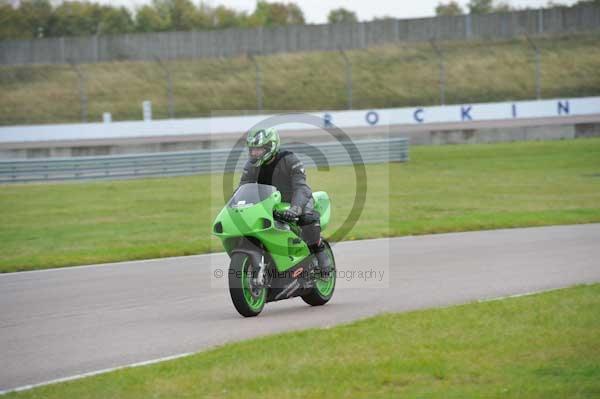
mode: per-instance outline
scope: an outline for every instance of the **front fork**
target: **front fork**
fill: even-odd
[[[264,259],[264,255],[261,255],[257,273],[255,278],[252,278],[252,282],[253,286],[259,289],[265,287],[265,282],[266,284],[265,278],[266,264]]]

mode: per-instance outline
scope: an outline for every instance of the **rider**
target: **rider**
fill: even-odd
[[[301,228],[303,237],[311,252],[315,254],[323,277],[329,277],[330,261],[325,251],[325,246],[321,237],[320,215],[314,208],[314,202],[311,189],[306,182],[306,173],[302,163],[295,154],[289,151],[280,150],[280,139],[276,128],[261,128],[249,130],[246,142],[249,149],[249,158],[244,167],[239,186],[249,183],[257,183],[275,186],[282,193],[282,201],[291,203],[291,207],[282,216],[287,220],[298,218],[298,224]]]

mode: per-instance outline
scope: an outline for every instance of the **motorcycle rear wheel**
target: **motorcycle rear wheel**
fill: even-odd
[[[306,294],[301,297],[304,302],[312,306],[321,306],[327,303],[332,297],[335,289],[336,281],[336,268],[334,255],[328,242],[324,240],[326,247],[325,251],[330,258],[331,265],[328,279],[323,279],[319,277],[316,278],[314,287]]]

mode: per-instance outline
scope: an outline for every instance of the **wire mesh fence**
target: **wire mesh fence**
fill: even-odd
[[[362,23],[319,25],[309,25],[246,29],[229,29],[209,31],[171,32],[106,36],[48,38],[33,40],[13,40],[0,42],[0,64],[7,65],[50,63],[91,63],[124,60],[152,61],[157,58],[166,59],[232,57],[250,53],[264,55],[291,52],[320,51],[334,51],[341,47],[345,49],[357,49],[401,41],[427,41],[433,38],[448,40],[496,38],[512,38],[526,34],[533,35],[547,33],[569,33],[600,29],[600,7],[590,4],[573,7],[556,7],[547,9],[527,10],[479,15],[444,16],[432,18],[410,19],[385,19]]]
[[[151,101],[153,119],[211,116],[215,111],[237,109],[253,110],[257,113],[264,109],[295,110],[322,110],[361,109],[480,102],[510,101],[537,98],[592,96],[600,93],[600,33],[545,37],[523,36],[515,39],[498,41],[434,41],[422,43],[397,43],[355,50],[337,49],[333,51],[264,56],[255,55],[230,58],[166,60],[158,58],[144,62],[112,62],[88,64],[0,67],[0,125],[11,125],[102,121],[104,113],[110,113],[113,121],[143,119],[143,101]]]

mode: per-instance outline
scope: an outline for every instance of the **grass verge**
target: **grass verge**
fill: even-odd
[[[447,104],[535,99],[535,66],[533,53],[527,41],[523,38],[509,41],[465,41],[439,43],[444,52],[447,78],[446,99]],[[347,52],[353,67],[353,107],[358,109],[439,104],[438,59],[429,43],[399,43],[391,45]],[[314,52],[258,57],[263,73],[264,109],[300,110],[345,109],[347,104],[344,62],[337,52]],[[78,80],[76,72],[69,65],[0,67],[0,125],[77,122],[81,120]],[[168,62],[173,77],[175,117],[197,117],[210,115],[212,111],[257,110],[253,61],[243,57],[230,59],[181,60]],[[141,101],[152,100],[154,118],[168,118],[168,99],[164,72],[156,62],[114,62],[80,66],[86,76],[86,88],[90,121],[101,121],[103,112],[111,112],[114,120],[140,120],[142,116]],[[594,96],[600,94],[600,51],[598,34],[535,38],[541,50],[541,85],[543,98]]]
[[[399,314],[388,314],[328,329],[315,329],[278,335],[227,345],[186,358],[145,367],[123,370],[72,382],[48,386],[16,394],[9,394],[6,398],[196,398],[200,397],[323,398],[387,398],[392,397],[415,398],[591,398],[600,395],[600,284],[581,286],[531,296]]]
[[[345,239],[352,239],[545,225],[600,222],[600,138],[567,141],[425,147],[413,147],[410,162],[404,164],[367,165],[367,191],[365,207],[355,226]],[[222,251],[220,243],[210,235],[211,222],[224,204],[222,175],[199,176],[137,180],[51,184],[6,185],[0,187],[0,272],[5,272]],[[332,198],[332,222],[325,235],[337,229],[351,212],[355,191],[353,167],[335,167],[328,171],[308,170],[309,183],[315,191],[326,189]]]

